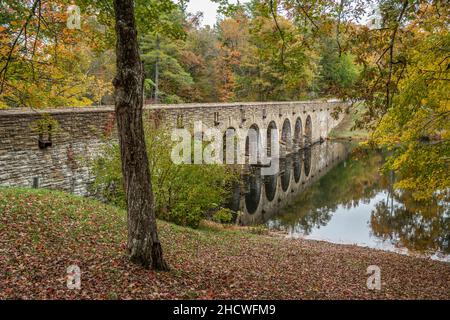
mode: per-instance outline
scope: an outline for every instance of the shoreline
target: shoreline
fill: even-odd
[[[409,257],[415,259],[419,259],[444,263],[450,265],[450,260],[447,260],[431,257],[437,254],[430,252],[429,254],[418,252],[405,248],[395,248],[399,251],[372,247],[366,245],[362,245],[354,243],[341,243],[320,239],[310,239],[302,237],[293,237],[284,231],[277,231],[268,229],[264,229],[259,233],[255,233],[252,226],[224,225],[211,221],[204,221],[202,225],[207,228],[226,231],[231,231],[238,230],[247,233],[270,237],[276,239],[292,241],[298,241],[315,242],[340,246],[345,246],[373,250],[377,252],[389,253]]]

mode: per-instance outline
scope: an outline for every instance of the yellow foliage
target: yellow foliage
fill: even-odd
[[[0,27],[0,55],[7,56],[11,53],[12,59],[1,59],[0,68],[8,66],[0,98],[0,104],[1,108],[10,107],[54,108],[69,106],[85,106],[100,102],[103,95],[110,92],[112,87],[111,81],[113,74],[109,72],[112,68],[99,61],[98,44],[94,36],[96,32],[95,28],[88,23],[82,23],[82,30],[72,30],[66,28],[66,1],[56,0],[51,5],[43,4],[40,12],[47,22],[39,24],[37,16],[28,22],[26,32],[29,40],[28,42],[18,41],[15,47],[11,46],[25,22],[19,12],[11,12],[17,16],[17,20],[13,20],[7,28]],[[87,17],[82,16],[82,20],[87,21]]]
[[[398,93],[393,100],[393,105],[381,119],[375,131],[372,139],[377,145],[395,150],[393,155],[386,165],[386,169],[394,170],[399,173],[400,179],[396,187],[412,191],[414,198],[424,200],[433,197],[443,197],[450,189],[450,177],[449,173],[450,157],[450,143],[449,139],[450,125],[450,69],[450,38],[444,16],[441,22],[437,21],[436,16],[430,16],[428,20],[422,23],[422,27],[428,24],[433,24],[433,32],[429,33],[412,23],[409,30],[414,32],[409,40],[413,43],[403,54],[408,60],[408,65],[404,72],[404,77],[398,82]]]

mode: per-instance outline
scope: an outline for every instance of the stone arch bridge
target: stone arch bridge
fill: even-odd
[[[224,133],[229,129],[242,130],[256,129],[261,135],[272,129],[276,129],[282,145],[287,147],[290,152],[296,147],[303,148],[327,138],[329,133],[340,122],[341,117],[336,119],[331,115],[343,104],[338,102],[320,102],[308,101],[302,102],[234,103],[226,104],[172,105],[163,107],[157,106],[150,106],[147,110],[161,111],[165,123],[173,127],[183,128],[191,126],[194,121],[202,121],[204,129],[214,127]]]
[[[88,185],[94,180],[87,160],[98,154],[108,139],[117,139],[114,109],[111,105],[102,107],[66,108],[39,111],[26,109],[0,110],[0,185],[24,187],[42,187],[62,190],[84,195],[88,193]],[[343,105],[339,102],[307,101],[305,102],[272,102],[207,104],[155,105],[145,107],[144,121],[161,121],[166,126],[174,128],[189,128],[194,121],[202,121],[204,128],[214,127],[225,133],[230,128],[245,130],[254,128],[264,134],[263,130],[277,129],[282,144],[287,152],[308,146],[327,138],[329,133],[340,121],[342,116],[336,119],[331,114]]]

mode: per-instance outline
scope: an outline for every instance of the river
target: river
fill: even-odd
[[[327,142],[314,146],[308,150],[301,151],[280,162],[281,172],[275,176],[261,176],[260,169],[256,167],[249,168],[249,172],[236,192],[230,205],[233,209],[241,212],[237,222],[242,225],[266,225],[270,230],[280,232],[291,238],[300,238],[325,241],[342,244],[352,244],[410,255],[450,262],[450,203],[445,201],[416,202],[409,193],[394,189],[395,176],[392,172],[382,175],[380,171],[386,156],[383,152],[361,150],[353,145],[336,142]]]

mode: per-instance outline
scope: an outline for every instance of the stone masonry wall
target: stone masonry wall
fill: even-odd
[[[83,195],[88,194],[88,186],[93,178],[88,161],[101,151],[104,144],[109,140],[117,138],[114,109],[111,105],[106,107],[68,108],[41,111],[20,109],[14,110],[0,110],[0,186],[29,187],[39,187],[56,189]],[[203,120],[204,127],[216,127],[224,132],[230,127],[248,129],[254,123],[262,130],[268,127],[270,122],[275,122],[279,131],[283,126],[283,122],[289,119],[293,136],[296,119],[300,119],[304,125],[308,116],[312,119],[312,140],[317,141],[321,138],[326,138],[329,132],[339,123],[340,119],[333,119],[330,115],[340,104],[336,102],[290,102],[286,103],[242,103],[220,104],[199,104],[147,106],[144,121],[160,118],[164,124],[170,127],[189,127],[193,121]],[[49,131],[48,124],[53,125]],[[38,124],[46,124],[39,128]],[[51,138],[47,135],[51,130]]]

